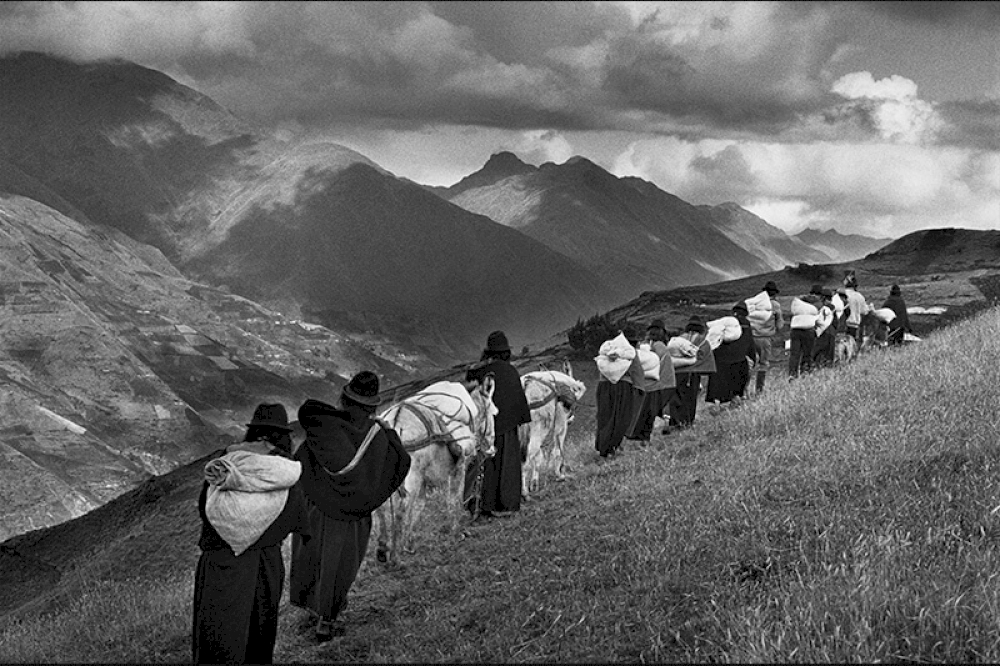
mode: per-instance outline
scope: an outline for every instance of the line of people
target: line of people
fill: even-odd
[[[780,344],[785,323],[777,284],[770,279],[756,296],[735,303],[730,315],[705,323],[695,314],[680,333],[668,338],[662,320],[652,320],[642,341],[633,325],[625,323],[618,337],[603,344],[596,360],[600,374],[596,392],[597,405],[595,447],[602,460],[618,454],[625,440],[634,440],[640,446],[648,445],[657,417],[666,419],[668,426],[662,434],[693,424],[704,377],[708,377],[704,400],[711,405],[738,404],[747,397],[752,374],[755,369],[755,394],[763,393],[773,361],[775,344]],[[817,283],[807,295],[792,298],[789,326],[788,378],[792,380],[814,368],[833,365],[836,333],[844,332],[861,344],[864,318],[872,309],[859,292],[855,272],[849,270],[837,294]],[[899,286],[894,284],[883,307],[893,311],[887,337],[889,344],[902,344],[906,333],[912,333]],[[644,351],[655,354],[660,363],[655,374],[644,366]]]
[[[207,463],[197,508],[201,519],[200,555],[195,575],[192,636],[194,663],[259,664],[272,663],[278,623],[278,609],[286,575],[280,544],[291,534],[290,603],[309,612],[300,630],[314,630],[317,641],[327,641],[346,632],[340,617],[368,548],[373,512],[402,486],[412,462],[397,433],[375,414],[380,403],[378,375],[361,370],[343,387],[338,407],[309,398],[298,409],[298,421],[307,436],[300,446],[293,447],[287,412],[282,404],[258,404],[241,442],[227,447]],[[468,371],[465,382],[479,382],[489,373],[495,378],[494,404],[499,408],[495,421],[495,457],[474,459],[467,470],[466,507],[485,517],[509,515],[521,508],[521,450],[516,427],[531,418],[518,373],[510,363],[510,347],[503,331],[490,333],[481,361]]]

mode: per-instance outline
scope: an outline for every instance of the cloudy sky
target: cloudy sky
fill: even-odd
[[[393,173],[427,184],[449,185],[481,167],[492,153],[507,149],[535,165],[582,155],[616,174],[642,177],[694,204],[735,201],[792,234],[806,227],[894,237],[925,227],[1000,229],[1000,2],[467,2],[0,2],[0,52],[38,50],[79,59],[124,58],[161,71],[216,100],[241,117],[284,130],[320,133],[368,156]]]

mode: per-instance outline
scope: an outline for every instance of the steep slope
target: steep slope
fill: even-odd
[[[802,262],[811,263],[829,263],[835,261],[834,257],[773,226],[735,203],[729,202],[714,206],[698,206],[705,214],[711,218],[716,227],[736,243],[753,254],[763,259],[772,270]]]
[[[854,234],[843,235],[834,230],[820,231],[813,229],[807,229],[792,237],[799,240],[816,250],[826,254],[835,262],[845,262],[860,259],[892,242],[892,238],[875,238]]]
[[[0,58],[0,190],[32,196],[43,187],[68,215],[114,226],[137,240],[154,245],[185,274],[253,299],[294,317],[305,313],[353,334],[380,332],[387,346],[428,355],[442,365],[478,352],[491,328],[506,328],[515,341],[528,341],[613,301],[592,273],[544,247],[443,201],[414,184],[398,179],[353,150],[328,142],[302,137],[285,141],[244,123],[206,97],[157,72],[122,61],[81,65],[33,53]]]
[[[859,282],[859,292],[877,308],[887,299],[892,284],[900,285],[908,308],[940,309],[940,314],[918,311],[910,314],[910,322],[917,334],[921,335],[1000,302],[1000,231],[987,231],[952,229],[937,229],[911,233],[858,261],[815,265],[803,264],[777,271],[723,282],[658,291],[649,291],[610,310],[607,314],[613,322],[625,319],[645,324],[655,318],[663,319],[668,329],[681,330],[692,313],[708,319],[728,314],[733,304],[760,291],[765,281],[774,280],[781,290],[779,301],[787,314],[793,296],[807,293],[814,284],[839,287],[846,270],[854,270]],[[564,334],[550,339],[553,344],[564,344]]]
[[[526,165],[507,152],[492,157],[485,167],[448,189],[446,197],[458,205],[518,230],[594,270],[623,297],[643,290],[709,282],[766,271],[772,266],[729,238],[704,211],[638,178],[617,178],[584,158],[575,157],[560,166],[549,162],[537,168]]]
[[[59,522],[100,505],[152,474],[165,472],[216,447],[221,439],[239,433],[257,401],[280,401],[292,410],[308,396],[334,400],[341,385],[360,368],[376,369],[390,385],[408,379],[412,372],[318,326],[304,327],[248,301],[183,278],[159,252],[116,231],[83,225],[33,200],[17,196],[0,196],[0,456],[0,537]]]

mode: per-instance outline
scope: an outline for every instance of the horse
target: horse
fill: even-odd
[[[861,341],[860,345],[854,337],[846,333],[837,333],[834,345],[834,365],[844,364],[854,360],[859,354],[869,351],[886,347],[887,341],[888,326],[871,311],[862,316],[860,324],[861,334]]]
[[[567,476],[564,453],[564,445],[568,427],[573,419],[574,407],[586,390],[585,385],[573,377],[571,364],[564,359],[561,372],[543,369],[527,373],[520,378],[531,412],[530,423],[520,425],[518,429],[523,464],[522,473],[522,499],[529,502],[531,493],[538,491],[540,471],[547,464],[554,468],[558,479],[563,481]]]
[[[375,512],[379,519],[379,532],[376,556],[380,563],[398,563],[400,549],[410,550],[414,527],[424,506],[429,488],[447,488],[449,506],[460,506],[466,463],[480,451],[489,456],[494,454],[494,423],[497,409],[492,400],[495,385],[493,376],[489,374],[481,384],[470,392],[460,382],[438,382],[391,406],[379,415],[379,419],[396,431],[411,458],[411,466],[399,490]]]

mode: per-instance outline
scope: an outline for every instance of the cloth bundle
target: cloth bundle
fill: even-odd
[[[302,468],[299,462],[272,455],[263,455],[246,451],[234,451],[207,463],[205,467],[205,480],[209,484],[205,509],[206,517],[221,537],[230,545],[235,555],[239,556],[260,537],[284,509],[290,488],[299,480]]]
[[[642,344],[637,352],[644,374],[647,379],[659,380],[660,376],[660,360],[658,355],[650,349],[649,344]]]
[[[712,349],[716,349],[724,342],[733,342],[740,339],[742,333],[742,329],[739,320],[734,316],[725,316],[718,319],[710,321],[706,324],[708,331],[707,338]]]
[[[791,328],[796,329],[815,329],[819,313],[819,310],[813,305],[795,296],[791,302],[791,311],[792,317],[791,324]]]
[[[674,367],[684,367],[695,364],[697,360],[698,347],[688,339],[683,337],[678,336],[670,338],[666,345]]]
[[[595,359],[600,374],[613,383],[617,383],[627,371],[637,353],[636,349],[631,345],[623,334],[619,333],[616,337],[603,343],[599,349],[599,354]]]
[[[874,310],[874,314],[878,319],[887,324],[891,323],[896,316],[895,312],[890,308],[880,308]]]

